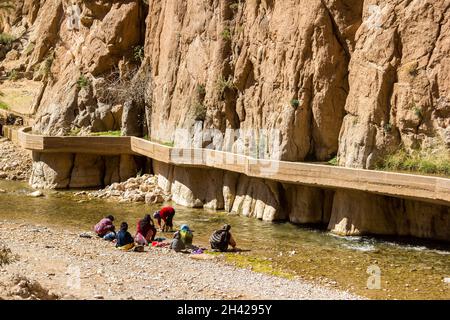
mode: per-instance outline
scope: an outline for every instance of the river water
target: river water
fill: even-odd
[[[450,277],[450,244],[427,242],[410,239],[378,239],[367,237],[337,237],[327,232],[309,228],[296,226],[289,223],[269,223],[250,218],[230,215],[225,213],[186,208],[174,205],[176,211],[175,226],[187,222],[194,231],[194,244],[207,246],[209,235],[223,224],[228,223],[232,225],[232,232],[240,249],[244,250],[241,254],[227,253],[226,260],[241,267],[249,267],[258,272],[264,272],[286,277],[298,276],[304,279],[347,290],[369,298],[386,299],[450,299],[450,284],[444,283],[444,278]],[[121,204],[114,201],[97,199],[89,200],[74,196],[74,191],[47,191],[45,197],[35,198],[26,196],[31,190],[26,183],[0,180],[0,189],[4,189],[8,193],[0,193],[0,220],[12,220],[62,228],[78,231],[89,231],[95,223],[107,214],[113,214],[116,218],[116,224],[126,220],[129,224],[132,233],[135,229],[136,221],[145,214],[154,212],[159,207],[136,203]],[[368,268],[372,270],[379,268],[381,275],[379,288],[367,289],[367,283],[375,283],[369,279]],[[170,233],[159,236],[170,237]]]

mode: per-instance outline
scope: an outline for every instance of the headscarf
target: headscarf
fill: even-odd
[[[143,219],[139,222],[140,224],[140,229],[143,230],[143,231],[148,229],[149,227],[154,226],[153,220],[151,218],[149,214],[146,214]]]
[[[188,225],[187,224],[183,224],[182,226],[181,224],[180,230],[183,231],[190,231],[190,229]]]

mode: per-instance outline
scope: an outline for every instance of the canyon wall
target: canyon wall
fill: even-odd
[[[2,23],[1,29],[17,38],[0,67],[5,74],[14,70],[46,84],[37,108],[36,131],[54,135],[81,134],[92,131],[122,130],[127,134],[145,136],[158,141],[179,145],[176,129],[186,129],[193,138],[195,129],[214,129],[225,134],[227,129],[277,130],[280,152],[275,154],[269,148],[267,156],[292,161],[314,160],[325,161],[336,156],[340,165],[372,169],[386,154],[397,149],[450,148],[449,48],[450,26],[448,21],[450,1],[417,0],[413,1],[310,0],[294,1],[253,0],[249,1],[221,0],[207,1],[193,0],[183,1],[157,0],[145,2],[140,0],[114,1],[18,0],[14,11]],[[224,149],[227,142],[235,152],[247,152],[246,148],[239,148],[242,138],[234,137],[231,141],[214,144],[215,149]]]
[[[119,182],[123,182],[132,177],[136,176],[139,170],[145,169],[145,163],[135,157],[130,155],[108,156],[99,156],[91,154],[84,154],[62,153],[57,154],[47,153],[33,152],[33,165],[32,172],[29,183],[33,188],[52,189],[79,188],[91,188],[104,186]]]
[[[61,0],[17,0],[15,9],[0,24],[0,30],[16,37],[0,65],[3,75],[14,74],[43,82],[42,93],[37,105],[35,131],[52,135],[80,135],[92,132],[122,130],[123,134],[140,136],[171,145],[203,147],[212,141],[213,148],[249,154],[249,143],[244,136],[224,134],[230,130],[273,130],[278,145],[269,144],[257,151],[266,157],[290,161],[327,161],[337,156],[338,164],[349,167],[372,168],[389,153],[401,149],[450,149],[450,21],[450,0],[283,0],[207,0],[148,0],[71,1]],[[449,207],[340,190],[336,191],[288,185],[221,171],[180,168],[154,162],[153,169],[162,187],[172,192],[174,201],[185,206],[227,210],[266,220],[289,220],[296,223],[326,224],[329,229],[341,234],[385,233],[449,239]],[[109,181],[104,174],[108,161],[68,155],[57,178],[48,167],[59,168],[58,164],[42,155],[36,156],[32,183],[38,186],[83,186],[76,178],[78,168],[87,167],[102,174],[92,173],[92,181],[83,182],[88,186]],[[201,136],[206,129],[224,135],[225,139]],[[110,170],[119,171],[118,162]]]

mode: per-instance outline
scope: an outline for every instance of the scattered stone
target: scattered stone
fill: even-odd
[[[450,284],[450,277],[447,277],[443,279],[443,282],[449,284]]]
[[[82,233],[79,235],[79,237],[84,238],[88,238],[88,239],[92,238],[92,235],[86,232]]]
[[[0,179],[15,180],[28,180],[31,172],[32,160],[30,156],[26,151],[19,148],[10,141],[6,139],[0,141]]]
[[[28,196],[38,198],[36,197],[40,197],[44,196],[43,192],[39,190],[38,190],[36,191],[35,191],[31,193],[28,194]]]
[[[0,189],[0,193],[6,193],[6,190],[2,189]]]

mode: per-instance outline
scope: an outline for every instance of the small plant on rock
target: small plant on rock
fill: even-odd
[[[205,97],[206,93],[206,88],[204,84],[200,84],[198,85],[197,86],[196,91],[199,99],[203,99]]]
[[[2,101],[0,101],[0,109],[5,110],[9,110],[9,106],[5,103]]]
[[[384,131],[388,133],[392,131],[393,127],[391,123],[385,123],[383,127]]]
[[[133,48],[133,58],[135,62],[142,63],[142,62],[144,58],[144,47],[139,45]]]
[[[338,160],[336,155],[335,157],[328,161],[328,164],[333,166],[337,166],[338,164]]]
[[[24,55],[27,56],[31,54],[35,48],[35,44],[33,43],[29,43],[28,45],[23,52]]]
[[[11,250],[3,244],[0,244],[0,267],[10,264],[18,260],[18,258],[16,255],[12,254]]]
[[[78,78],[77,83],[78,87],[81,89],[88,87],[90,84],[90,82],[88,78],[83,74]]]
[[[227,89],[228,90],[233,90],[236,88],[234,84],[232,76],[229,76],[228,79],[223,79],[225,78],[221,77],[217,80],[216,86],[219,94],[219,96],[223,97]]]
[[[290,102],[291,106],[295,108],[296,110],[300,105],[300,101],[297,99],[292,99]]]
[[[418,76],[419,72],[417,68],[418,67],[417,64],[412,64],[408,67],[407,71],[410,76],[414,77]]]
[[[16,40],[14,36],[8,34],[2,33],[0,33],[0,44],[3,45],[9,45]]]
[[[221,33],[222,38],[227,41],[230,40],[231,40],[232,36],[230,28],[226,27]]]
[[[196,121],[204,121],[206,118],[207,113],[207,109],[204,105],[200,103],[196,103],[194,106],[194,116]]]
[[[18,80],[19,76],[17,70],[12,70],[10,73],[9,71],[8,78],[10,81],[14,81]]]
[[[231,10],[236,11],[239,7],[239,3],[237,2],[230,4],[229,7]]]
[[[414,109],[414,113],[417,118],[422,119],[423,119],[423,115],[424,116],[422,108],[420,107],[415,106]]]

